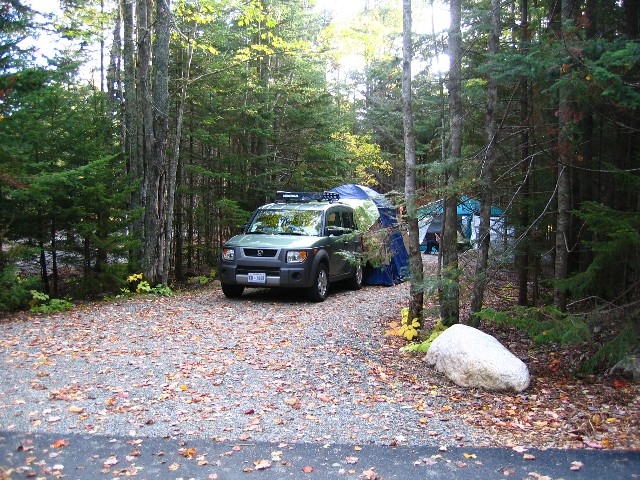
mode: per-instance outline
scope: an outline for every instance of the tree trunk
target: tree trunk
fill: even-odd
[[[135,239],[142,239],[143,227],[142,216],[137,212],[143,207],[143,167],[142,142],[140,137],[141,125],[139,91],[138,81],[136,77],[135,33],[134,8],[134,0],[124,0],[120,2],[123,22],[123,60],[124,74],[122,98],[124,102],[123,125],[121,132],[121,139],[127,164],[127,173],[133,181],[139,185],[131,194],[129,208],[132,213],[130,224],[131,235]],[[129,266],[134,270],[138,270],[141,259],[141,249],[133,247],[129,253]]]
[[[403,119],[405,158],[405,199],[408,222],[408,247],[410,260],[411,282],[411,293],[409,305],[409,319],[422,318],[424,292],[423,287],[423,267],[420,249],[420,244],[416,196],[416,163],[415,136],[412,109],[411,81],[412,43],[412,23],[411,0],[403,0],[403,65],[402,88]]]
[[[191,63],[193,58],[194,44],[193,38],[191,38],[188,45],[186,63],[183,73],[180,101],[178,105],[174,146],[174,150],[169,163],[169,174],[167,218],[166,237],[165,242],[167,250],[164,260],[164,271],[163,284],[167,284],[170,267],[170,262],[172,255],[172,236],[174,233],[173,222],[175,214],[174,210],[175,202],[176,178],[180,155],[180,150],[184,112],[187,95],[187,90],[190,78]],[[192,33],[195,37],[195,26]],[[181,236],[181,230],[176,233]],[[182,254],[179,250],[177,253]]]
[[[169,254],[169,249],[166,243],[168,219],[171,214],[168,209],[169,199],[168,130],[168,112],[169,108],[168,75],[170,31],[170,0],[157,0],[152,60],[153,66],[152,97],[145,96],[145,169],[146,187],[144,247],[143,264],[145,276],[152,285],[159,284],[167,285],[169,272],[165,268],[165,256]]]
[[[484,159],[481,166],[480,177],[483,188],[481,201],[480,220],[478,239],[479,243],[473,291],[471,300],[469,324],[475,327],[479,327],[479,320],[474,314],[481,311],[487,279],[488,256],[490,247],[491,217],[491,210],[493,199],[492,195],[495,157],[497,129],[495,117],[498,100],[498,85],[494,76],[491,72],[488,79],[485,121],[487,133],[487,145]],[[499,51],[500,19],[500,0],[491,0],[491,22],[492,26],[489,37],[488,50],[494,62]]]
[[[573,149],[571,138],[571,117],[572,105],[571,92],[564,88],[560,92],[558,115],[559,119],[558,142],[558,167],[557,190],[557,214],[555,244],[555,275],[554,302],[559,311],[566,311],[567,306],[568,292],[560,283],[567,279],[570,243],[571,221],[571,172]],[[569,35],[566,30],[568,21],[572,19],[573,2],[569,0],[562,0],[560,33],[565,43],[570,41]]]
[[[456,185],[459,173],[459,164],[462,148],[462,108],[461,85],[461,0],[450,0],[450,10],[451,22],[449,32],[449,55],[450,59],[449,80],[450,140],[447,179],[447,194],[444,200],[444,216],[442,240],[442,258],[443,262],[441,295],[441,315],[443,324],[449,326],[459,322],[459,298],[457,236],[457,208],[458,198]]]
[[[529,83],[524,76],[521,80],[520,111],[521,134],[520,139],[520,172],[522,177],[521,198],[519,205],[519,224],[516,236],[519,240],[515,258],[515,262],[518,278],[518,305],[526,306],[529,302],[528,295],[529,275],[531,258],[530,257],[530,243],[524,234],[529,224],[529,190],[530,184],[529,173],[531,162],[529,155],[529,146],[530,142],[529,133]],[[522,56],[527,54],[529,43],[528,0],[521,0],[521,11],[520,48]]]

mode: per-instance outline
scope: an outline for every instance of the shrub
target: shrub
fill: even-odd
[[[565,314],[552,307],[528,307],[516,306],[510,310],[504,311],[498,311],[492,308],[484,308],[475,315],[482,320],[496,324],[513,326],[524,331],[535,341],[541,343],[558,343],[562,345],[574,344],[589,341],[591,337],[589,327],[582,318]]]

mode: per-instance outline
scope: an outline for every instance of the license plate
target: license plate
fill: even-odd
[[[266,283],[266,274],[264,273],[248,273],[248,282],[251,283]]]

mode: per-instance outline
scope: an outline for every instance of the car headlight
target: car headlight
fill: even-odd
[[[225,261],[233,261],[235,258],[235,250],[232,248],[223,248],[222,255],[222,259]]]
[[[307,257],[307,252],[303,250],[301,251],[288,251],[286,255],[286,262],[289,263],[301,263],[305,261]]]

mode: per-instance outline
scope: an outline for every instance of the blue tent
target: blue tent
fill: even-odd
[[[420,231],[421,247],[424,250],[430,239],[429,236],[435,233],[441,233],[442,225],[442,216],[444,212],[444,205],[443,200],[437,200],[418,209],[418,219]],[[481,205],[479,201],[464,195],[459,200],[457,204],[457,213],[460,230],[465,238],[474,241],[473,220],[474,216],[479,215]],[[504,216],[504,211],[496,206],[492,206],[490,215],[493,219]]]
[[[477,200],[466,196],[462,196],[457,205],[457,215],[461,216],[478,214],[480,210],[480,202]],[[419,208],[419,214],[421,217],[428,216],[438,216],[442,215],[444,211],[443,206],[443,200],[439,200]],[[491,211],[491,216],[500,216],[504,214],[503,210],[495,206],[492,206]]]
[[[354,184],[346,184],[330,190],[340,194],[340,201],[344,202],[365,211],[366,219],[359,227],[363,229],[368,229],[377,221],[380,226],[388,230],[386,240],[390,253],[389,264],[365,270],[364,283],[371,285],[381,285],[390,286],[404,281],[409,274],[409,257],[397,222],[396,209],[392,203],[383,195],[368,187]]]

